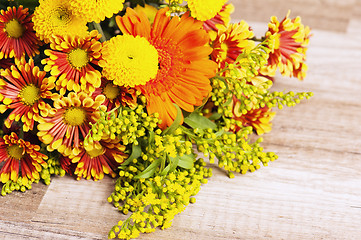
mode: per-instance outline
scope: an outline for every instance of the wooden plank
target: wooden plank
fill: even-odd
[[[353,11],[358,4],[358,0],[346,0],[342,1],[326,0],[279,0],[255,0],[251,1],[243,0],[230,0],[229,2],[235,5],[235,11],[233,15],[234,18],[241,18],[249,21],[268,22],[271,16],[276,16],[281,20],[283,19],[289,10],[291,10],[291,17],[300,16],[302,17],[302,21],[313,28],[345,32],[347,28],[349,21],[353,16]]]

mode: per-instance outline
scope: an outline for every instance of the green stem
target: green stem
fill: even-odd
[[[107,40],[104,33],[102,28],[100,24],[100,23],[93,22],[93,25],[96,30],[102,35],[100,39],[101,42],[105,42]]]

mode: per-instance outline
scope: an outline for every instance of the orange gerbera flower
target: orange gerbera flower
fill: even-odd
[[[162,121],[159,127],[164,128],[171,125],[177,115],[177,111],[174,103],[186,111],[192,112],[195,106],[201,105],[204,98],[207,97],[211,89],[209,78],[215,76],[216,65],[213,61],[209,60],[209,55],[212,50],[207,44],[209,40],[207,33],[202,28],[202,22],[198,21],[186,14],[180,18],[167,16],[168,8],[164,8],[158,11],[155,17],[153,25],[151,25],[146,15],[142,12],[138,13],[128,7],[125,17],[116,16],[116,21],[123,34],[144,37],[155,48],[158,54],[158,64],[159,68],[155,77],[151,79],[144,84],[137,85],[136,89],[140,90],[147,98],[147,109],[149,114],[158,112]]]
[[[0,59],[5,58],[12,58],[14,57],[19,58],[25,54],[31,57],[39,53],[38,49],[40,42],[36,36],[33,30],[32,15],[28,14],[28,9],[23,9],[23,6],[19,6],[17,10],[15,7],[8,7],[7,11],[1,10],[0,13]]]
[[[289,18],[290,11],[287,15],[280,23],[274,15],[268,25],[269,27],[266,37],[273,35],[274,37],[274,50],[270,53],[267,66],[269,72],[275,72],[278,66],[281,74],[290,77],[294,76],[301,80],[306,76],[307,65],[305,64],[307,47],[309,42],[310,34],[310,29],[307,25],[306,28],[301,22],[301,18],[297,17],[293,19]]]
[[[72,153],[76,155],[81,152],[80,144],[88,133],[90,129],[90,124],[96,122],[100,117],[100,113],[99,108],[106,98],[102,95],[99,95],[94,99],[84,92],[76,93],[70,92],[67,97],[59,95],[55,95],[53,98],[54,102],[54,115],[43,118],[38,125],[38,136],[41,141],[48,145],[46,150],[50,151],[57,150],[64,155],[68,156]],[[102,109],[105,110],[105,105]]]
[[[243,126],[252,126],[255,131],[256,131],[258,135],[261,135],[265,133],[270,132],[272,127],[272,123],[271,122],[274,117],[276,113],[271,111],[271,108],[266,107],[255,109],[253,109],[244,114],[240,111],[239,110],[241,103],[236,97],[233,97],[233,118],[236,120],[241,122]],[[236,125],[231,130],[235,132],[239,131],[240,130],[240,126]]]
[[[4,137],[0,139],[0,162],[5,162],[0,172],[1,180],[4,183],[10,180],[17,182],[19,175],[19,171],[21,171],[22,181],[23,185],[27,185],[29,180],[33,182],[34,181],[41,178],[40,177],[39,173],[43,167],[47,167],[47,163],[44,161],[49,157],[39,152],[40,146],[31,144],[30,142],[19,139],[17,135],[14,132],[9,135],[5,135]]]
[[[246,22],[242,20],[241,22],[229,25],[229,27],[225,30],[219,30],[217,36],[214,40],[212,44],[213,48],[213,53],[212,51],[211,57],[218,65],[219,69],[223,69],[225,67],[226,63],[230,64],[234,62],[240,54],[247,50],[251,50],[255,47],[255,43],[252,39],[254,35],[249,26]]]
[[[112,81],[108,81],[106,78],[102,77],[101,80],[101,86],[94,91],[93,96],[94,97],[95,97],[101,94],[105,96],[105,100],[103,104],[104,105],[106,106],[108,111],[114,108],[121,106],[128,106],[132,108],[136,107],[137,101],[136,90],[132,88],[128,88],[120,86],[114,85]]]
[[[221,7],[223,8],[212,18],[208,20],[204,21],[203,27],[207,32],[212,31],[216,31],[216,32],[220,29],[224,29],[228,27],[230,20],[230,16],[232,12],[233,14],[234,8],[233,4],[225,4]]]
[[[96,88],[100,86],[101,80],[101,73],[93,67],[97,65],[101,55],[100,51],[101,47],[101,43],[98,41],[102,36],[95,30],[89,33],[84,37],[72,36],[68,35],[64,36],[54,36],[49,38],[51,50],[45,50],[44,53],[50,57],[41,61],[45,65],[44,70],[50,72],[54,77],[59,77],[56,82],[56,90],[60,90],[60,94],[65,94],[66,90],[78,92],[82,90],[86,92],[94,92]]]
[[[35,66],[33,61],[31,58],[27,64],[24,58],[17,60],[15,65],[13,65],[9,68],[0,71],[1,76],[0,79],[0,84],[2,87],[0,90],[0,100],[5,104],[0,106],[0,112],[3,113],[9,109],[13,109],[4,123],[9,128],[13,122],[21,120],[24,123],[23,128],[24,131],[32,130],[34,126],[34,121],[38,121],[43,116],[47,116],[52,107],[44,101],[47,99],[51,99],[52,94],[51,91],[54,87],[54,82],[45,77],[46,72],[39,70],[39,67]]]
[[[125,147],[119,143],[119,139],[111,140],[112,139],[107,139],[95,143],[90,149],[86,148],[82,148],[82,150],[79,154],[75,155],[70,155],[69,157],[73,163],[77,163],[77,165],[74,174],[78,176],[78,180],[82,177],[86,179],[92,178],[95,180],[99,180],[103,178],[105,174],[109,174],[113,177],[117,176],[114,171],[124,160],[128,156],[124,153]]]

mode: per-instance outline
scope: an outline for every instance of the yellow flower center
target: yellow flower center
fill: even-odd
[[[36,86],[33,84],[29,84],[22,88],[19,94],[19,96],[24,104],[30,106],[34,105],[35,102],[40,99],[40,89]]]
[[[118,87],[111,83],[109,83],[103,88],[103,92],[102,92],[106,97],[107,98],[112,100],[118,97],[120,93],[120,91],[119,87]]]
[[[15,19],[11,19],[8,23],[5,24],[5,30],[8,36],[8,37],[15,38],[20,38],[23,34],[25,30],[23,26]]]
[[[59,7],[53,10],[54,11],[49,12],[50,21],[54,27],[68,24],[71,20],[71,13],[68,9],[61,7]]]
[[[88,151],[87,152],[88,155],[92,158],[94,158],[104,154],[105,150],[102,146],[100,149],[93,148],[92,150]]]
[[[87,116],[86,112],[83,108],[79,107],[74,107],[67,109],[64,114],[63,117],[64,122],[68,125],[74,126],[78,126],[82,125],[85,121]]]
[[[70,64],[75,68],[81,68],[87,65],[89,61],[88,52],[85,50],[80,48],[76,48],[76,49],[70,51],[68,54],[67,58]]]
[[[24,149],[23,148],[18,146],[19,145],[12,145],[8,147],[7,148],[7,152],[9,156],[18,160],[22,159],[23,157],[23,153]]]
[[[151,45],[146,38],[138,36],[135,37],[131,35],[119,35],[109,40],[102,49],[103,57],[104,61],[100,61],[99,64],[103,69],[103,75],[108,79],[112,79],[114,84],[120,86],[128,86],[133,87],[137,85],[145,85],[147,82],[155,77],[158,71],[158,53],[154,46]]]

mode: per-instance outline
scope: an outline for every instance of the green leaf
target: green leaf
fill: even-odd
[[[187,169],[191,169],[193,166],[193,164],[195,160],[195,156],[194,154],[190,154],[188,155],[184,155],[179,157],[178,164],[179,167]]]
[[[217,113],[213,113],[209,118],[209,120],[217,120],[221,118],[222,116],[220,113],[216,112]]]
[[[158,159],[149,165],[145,170],[134,177],[134,179],[148,178],[152,176],[155,172],[157,168],[160,164],[162,160],[162,158],[158,158]]]
[[[162,134],[162,135],[171,134],[180,126],[182,119],[182,115],[183,117],[181,110],[178,105],[174,104],[175,108],[176,106],[177,111],[177,115],[174,121],[171,125],[171,126],[164,130]]]
[[[175,157],[175,158],[167,156],[167,161],[168,159],[169,163],[164,169],[161,173],[161,175],[167,175],[169,173],[174,171],[178,165],[179,161],[179,156]]]
[[[132,160],[137,158],[141,156],[142,150],[140,146],[141,145],[136,145],[133,143],[132,147],[132,151],[130,156],[129,156],[125,162],[120,165],[120,168],[127,166]]]
[[[200,129],[204,129],[209,128],[214,129],[218,126],[216,124],[207,118],[198,114],[198,113],[193,112],[187,117],[184,120],[185,123],[194,129],[198,128]]]

